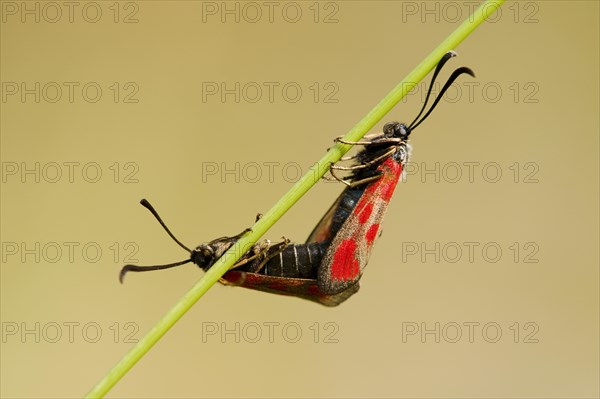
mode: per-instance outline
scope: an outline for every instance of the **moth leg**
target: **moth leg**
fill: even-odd
[[[353,182],[349,183],[349,187],[353,188],[356,187],[375,181],[379,180],[382,177],[383,173],[379,172],[372,176]]]
[[[343,136],[339,136],[334,139],[334,143],[339,143],[351,145],[367,145],[371,143],[367,141],[356,142],[352,142],[343,140]],[[326,152],[330,151],[333,147],[332,145],[332,147],[328,147],[326,148]],[[365,138],[366,138],[366,136],[362,137]]]
[[[335,178],[324,175],[323,177],[322,175],[322,179],[328,181],[340,181],[336,178]]]
[[[248,252],[253,254],[249,256],[247,255],[240,260],[230,268],[230,270],[244,265],[251,261],[256,259],[267,251],[268,251],[271,246],[270,240],[263,240],[263,241],[254,245]]]
[[[383,154],[371,160],[357,165],[345,166],[339,166],[336,164],[332,164],[329,169],[334,169],[341,170],[350,171],[367,168],[371,166],[379,163],[383,160],[394,154],[397,148],[393,147],[387,151]]]
[[[339,143],[351,145],[366,145],[370,144],[374,141],[379,141],[379,139],[384,135],[381,133],[372,133],[364,136],[363,137],[361,141],[354,142],[345,140],[342,138],[345,136],[339,136],[334,139],[334,143]]]
[[[357,181],[349,181],[345,179],[341,178],[335,174],[333,167],[329,172],[335,178],[326,180],[336,180],[351,188],[357,187],[380,179],[383,173],[377,170],[372,176],[369,176]]]
[[[250,228],[246,228],[240,233],[234,236],[230,237],[222,237],[229,240],[239,240],[243,235],[247,233],[252,232],[252,229]]]
[[[335,174],[334,170],[339,168],[333,168],[333,164],[329,171],[333,178],[338,181],[351,188],[357,187],[380,179],[383,173],[377,170],[372,176],[369,176],[357,181],[349,181],[340,177]],[[333,180],[332,178],[327,180]]]
[[[342,136],[335,138],[334,141],[336,143],[340,143],[350,145],[368,145],[373,143],[370,141],[347,141],[342,138]]]
[[[224,239],[233,240],[238,240],[244,235],[247,233],[252,232],[252,229],[250,228],[245,228],[242,232],[236,235],[229,237],[223,237]],[[255,220],[255,223],[259,221],[262,218],[263,214],[261,213],[257,213]]]
[[[402,139],[391,137],[387,137],[379,138],[376,136],[382,136],[379,134],[375,135],[367,135],[363,137],[363,140],[359,141],[350,141],[344,140],[342,136],[335,138],[334,141],[336,143],[340,143],[350,145],[359,145],[382,144],[388,144],[386,143],[395,144],[399,144],[402,140]]]
[[[345,156],[341,158],[340,157],[340,162],[345,162],[353,160],[358,158],[359,156],[359,154],[354,154],[356,155],[349,156]]]
[[[349,187],[351,183],[337,176],[334,172],[334,167],[333,169],[334,163],[331,163],[330,167],[329,172],[333,178],[334,179],[327,179],[330,180],[336,180],[344,184]]]
[[[282,237],[282,241],[278,243],[272,245],[262,253],[266,255],[256,267],[253,271],[255,273],[259,273],[268,261],[272,259],[273,257],[277,256],[287,247],[290,242],[290,240],[285,237]],[[273,252],[270,251],[274,248]]]

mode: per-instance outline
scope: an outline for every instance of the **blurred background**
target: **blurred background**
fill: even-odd
[[[257,212],[266,212],[325,151],[336,136],[344,134],[472,12],[476,2],[328,1],[265,2],[157,1],[76,2],[2,1],[1,50],[2,265],[1,270],[1,397],[79,397],[85,394],[203,274],[193,264],[163,272],[130,275],[122,286],[116,276],[124,263],[145,265],[177,261],[186,257],[138,201],[148,197],[173,231],[188,247],[250,227]],[[336,308],[239,288],[214,286],[107,395],[116,397],[598,397],[598,211],[599,3],[587,1],[508,2],[456,49],[460,56],[450,61],[435,88],[437,92],[453,68],[466,64],[475,70],[477,78],[462,77],[412,137],[413,158],[405,181],[398,187],[357,295]],[[341,184],[319,182],[265,237],[302,242],[342,189]],[[374,129],[391,120],[411,121],[422,105],[429,76]]]

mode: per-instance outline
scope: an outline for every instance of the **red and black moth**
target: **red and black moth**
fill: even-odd
[[[318,302],[327,306],[335,306],[344,301],[358,290],[358,286],[341,293],[331,295],[320,291],[316,283],[318,268],[330,242],[308,242],[304,244],[294,244],[285,239],[281,242],[272,244],[269,240],[264,240],[252,246],[220,280],[222,284],[243,287],[278,294],[298,297]],[[244,234],[250,229],[243,230],[239,235],[221,237],[200,245],[191,250],[183,244],[174,236],[153,207],[147,200],[143,199],[140,203],[152,213],[170,236],[177,244],[190,253],[190,258],[182,261],[168,264],[151,266],[125,265],[121,270],[119,278],[122,283],[126,273],[168,269],[189,263],[193,263],[206,271]]]
[[[348,185],[315,228],[305,244],[292,244],[287,240],[274,244],[266,240],[256,244],[221,278],[220,283],[274,293],[295,296],[314,301],[327,306],[337,306],[358,291],[360,278],[368,262],[373,245],[380,232],[383,217],[410,154],[408,139],[413,130],[426,119],[455,80],[462,74],[474,75],[473,71],[466,67],[457,68],[451,75],[428,111],[420,118],[425,110],[436,78],[444,64],[457,53],[447,52],[437,65],[422,109],[410,125],[394,122],[385,125],[383,132],[366,136],[359,142],[346,142],[338,138],[337,142],[365,146],[357,155],[342,159],[355,161],[350,167],[331,165],[331,175]],[[191,254],[189,259],[171,264],[152,266],[127,265],[121,270],[120,279],[129,271],[144,271],[165,269],[192,262],[207,271],[220,256],[236,242],[245,231],[236,236],[219,238],[190,250],[175,238],[149,203],[142,199],[142,204],[152,212],[174,241]],[[351,174],[342,180],[335,175],[336,170],[347,171]]]
[[[355,159],[357,164],[347,167],[331,165],[331,173],[335,177],[334,170],[345,170],[353,172],[348,181],[344,181],[348,186],[329,211],[335,213],[343,201],[354,198],[355,206],[339,228],[332,229],[336,232],[322,261],[317,279],[320,290],[332,294],[342,292],[358,284],[360,278],[368,262],[373,245],[380,232],[383,217],[410,155],[411,149],[408,140],[411,132],[427,118],[439,102],[447,90],[460,75],[467,74],[474,77],[473,71],[466,67],[457,68],[451,75],[428,111],[421,117],[426,108],[434,82],[444,64],[451,58],[455,56],[456,52],[447,52],[437,65],[422,109],[410,125],[397,122],[392,122],[385,125],[381,133],[365,136],[361,142],[348,142],[338,138],[337,142],[365,146],[356,156],[345,158],[347,160]]]

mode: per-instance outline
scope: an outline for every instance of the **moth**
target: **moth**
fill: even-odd
[[[357,284],[369,260],[373,245],[380,231],[383,218],[411,152],[409,136],[431,113],[448,89],[460,75],[467,74],[474,77],[474,73],[469,67],[460,67],[453,72],[428,111],[421,117],[426,108],[435,80],[441,69],[450,58],[457,55],[452,51],[445,54],[437,65],[421,111],[409,125],[398,122],[392,122],[384,125],[383,132],[366,136],[360,142],[349,142],[337,137],[336,142],[354,145],[361,145],[365,147],[356,155],[342,160],[354,160],[355,164],[348,167],[331,165],[331,174],[348,186],[326,215],[325,220],[329,218],[328,213],[335,214],[345,200],[352,198],[352,210],[341,226],[332,229],[335,233],[320,266],[317,280],[320,291],[332,294],[342,292]],[[335,170],[349,171],[353,173],[348,180],[339,179],[335,174]]]
[[[245,252],[235,265],[219,281],[224,284],[243,287],[278,294],[295,296],[317,302],[327,306],[337,306],[359,290],[359,281],[368,262],[373,245],[380,231],[384,215],[411,152],[408,140],[412,131],[428,117],[452,83],[462,74],[475,75],[467,66],[456,69],[449,78],[426,114],[421,118],[425,110],[436,78],[444,64],[457,53],[447,52],[437,65],[422,109],[410,125],[397,122],[388,123],[384,127],[383,132],[366,136],[360,142],[348,142],[338,137],[335,142],[365,146],[355,156],[343,158],[342,161],[354,161],[350,166],[331,164],[330,171],[332,176],[347,186],[321,219],[304,244],[291,243],[286,239],[274,244],[267,240],[261,241]],[[191,254],[189,259],[169,264],[152,266],[125,265],[120,274],[121,283],[125,273],[165,269],[193,262],[206,272],[248,229],[232,237],[222,237],[200,245],[191,251],[174,236],[148,201],[142,199],[141,204],[148,208],[175,242]],[[350,173],[343,178],[338,177],[336,170]]]
[[[316,281],[319,266],[330,242],[308,242],[304,244],[295,244],[284,238],[281,242],[275,243],[265,240],[255,244],[221,277],[220,282],[225,285],[240,286],[267,292],[300,297],[320,303],[327,306],[335,306],[344,301],[358,290],[358,287],[332,295],[319,291]],[[122,283],[127,272],[139,272],[168,269],[190,263],[194,263],[205,271],[209,270],[219,258],[245,234],[249,228],[234,236],[221,237],[200,245],[191,250],[175,237],[154,208],[147,200],[143,199],[139,202],[152,213],[172,239],[190,254],[189,258],[181,261],[162,265],[146,266],[126,265],[120,270],[119,279]]]

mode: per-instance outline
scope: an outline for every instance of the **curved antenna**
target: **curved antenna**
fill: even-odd
[[[448,51],[440,60],[437,65],[433,74],[429,87],[424,103],[421,110],[409,126],[409,131],[412,127],[412,126],[419,118],[424,111],[426,107],[434,85],[437,76],[445,64],[450,58],[454,57],[458,54],[453,51]]]
[[[445,93],[448,89],[460,75],[465,74],[475,77],[474,72],[470,68],[466,67],[460,67],[455,70],[451,75],[445,84],[434,102],[429,110],[415,125],[414,121],[409,128],[409,130],[413,130],[419,125],[428,117],[439,102],[442,98]]]
[[[178,245],[184,249],[189,252],[193,252],[178,240],[172,233],[163,221],[156,210],[154,208],[146,199],[141,199],[140,204],[149,210],[154,216],[162,226],[169,235]]]
[[[134,272],[143,272],[148,271],[161,270],[179,266],[192,262],[191,257],[190,259],[178,262],[167,264],[162,265],[144,266],[130,265],[132,264],[125,265],[121,270],[119,275],[119,279],[120,283],[123,283],[124,277],[126,273],[131,271]]]

